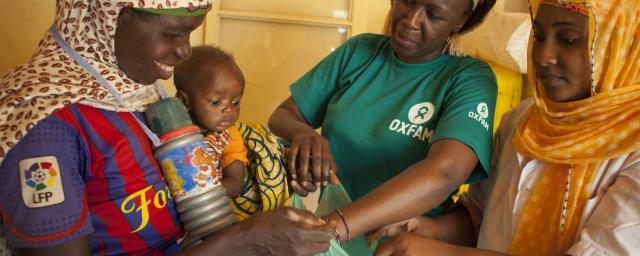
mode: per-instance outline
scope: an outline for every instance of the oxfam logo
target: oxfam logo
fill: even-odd
[[[55,182],[55,178],[58,174],[52,163],[48,162],[39,162],[31,165],[24,173],[26,182],[25,183],[30,187],[38,191],[42,190],[48,187],[51,187]]]
[[[487,118],[489,117],[489,109],[486,103],[480,103],[477,107],[477,112],[481,117],[486,119]]]
[[[435,107],[432,103],[428,102],[424,102],[415,105],[409,110],[408,117],[409,121],[414,124],[417,125],[423,124],[429,121],[432,117],[435,111]]]

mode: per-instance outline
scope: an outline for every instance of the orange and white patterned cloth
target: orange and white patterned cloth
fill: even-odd
[[[563,255],[575,241],[581,215],[593,187],[594,172],[601,162],[640,150],[640,21],[640,1],[615,0],[529,0],[533,18],[542,4],[550,4],[589,15],[589,38],[592,62],[593,95],[587,99],[564,103],[553,102],[546,97],[539,83],[530,57],[528,81],[537,88],[534,94],[535,104],[524,117],[514,134],[513,144],[517,152],[528,157],[549,163],[543,173],[523,211],[514,231],[513,239],[509,251],[513,254],[546,255]],[[560,225],[565,194],[568,194],[563,229]],[[568,179],[569,193],[565,192]],[[531,57],[531,42],[529,54]]]
[[[217,166],[221,170],[228,166],[228,165],[234,161],[241,161],[245,166],[248,164],[247,153],[247,149],[244,143],[242,136],[236,127],[233,126],[221,132],[210,132],[204,135],[204,140],[207,151],[211,154],[214,161]]]
[[[521,222],[524,209],[529,201],[533,199],[535,187],[541,182],[544,171],[551,163],[530,158],[516,152],[511,141],[519,123],[534,105],[534,99],[529,98],[504,115],[494,138],[494,149],[492,155],[492,168],[488,179],[471,185],[468,192],[464,193],[461,199],[465,206],[482,210],[483,215],[477,242],[478,248],[505,253],[508,253],[514,236],[515,227]],[[579,217],[581,222],[573,244],[566,255],[632,255],[640,250],[640,246],[635,235],[640,232],[640,197],[636,196],[640,188],[640,150],[601,162],[597,168],[594,176],[588,201]],[[551,255],[552,248],[545,248],[539,243],[540,248],[529,253],[519,253],[526,255]],[[533,212],[549,217],[551,210],[544,208]],[[524,226],[530,228],[532,232],[540,226],[549,224],[547,223]],[[536,247],[537,241],[530,241]]]
[[[162,9],[185,8],[209,8],[213,0],[94,0],[58,0],[54,25],[68,43],[112,84],[128,104],[128,108],[120,107],[109,93],[88,73],[67,54],[54,40],[50,31],[45,34],[29,63],[14,68],[0,78],[0,163],[11,148],[17,143],[40,121],[58,109],[70,104],[79,103],[103,109],[118,111],[140,111],[145,109],[147,105],[160,99],[160,94],[155,86],[136,83],[119,68],[115,57],[114,42],[118,15],[124,7]]]

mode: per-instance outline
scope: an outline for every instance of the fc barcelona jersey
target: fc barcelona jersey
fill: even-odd
[[[44,247],[58,244],[88,235],[92,236],[92,254],[97,255],[116,255],[123,254],[156,255],[170,254],[180,249],[176,241],[182,233],[172,197],[154,158],[152,145],[131,113],[107,111],[79,104],[73,104],[59,110],[41,121],[10,151],[0,167],[0,212],[2,216],[2,227],[12,247]],[[135,113],[140,119],[144,120],[142,113]]]

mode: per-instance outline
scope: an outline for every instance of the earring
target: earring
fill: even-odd
[[[457,33],[452,35],[447,38],[447,45],[444,50],[448,50],[449,54],[453,56],[456,56],[461,57],[466,55],[461,45],[461,40],[460,35]]]
[[[448,50],[449,54],[453,56],[456,56],[461,57],[466,56],[461,44],[461,38],[459,32],[463,25],[459,25],[456,31],[451,34],[447,39],[446,45],[444,51]]]

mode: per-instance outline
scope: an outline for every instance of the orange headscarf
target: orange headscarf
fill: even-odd
[[[539,83],[531,58],[532,40],[530,40],[528,82],[536,87],[534,94],[536,105],[532,107],[519,125],[514,136],[513,143],[519,153],[548,163],[521,215],[509,251],[514,254],[553,255],[565,254],[575,241],[583,210],[592,188],[593,174],[602,161],[640,150],[640,21],[640,1],[614,0],[530,0],[531,15],[535,18],[540,4],[558,5],[590,16],[589,31],[590,54],[592,61],[592,96],[584,100],[562,103],[554,102],[547,98]]]

